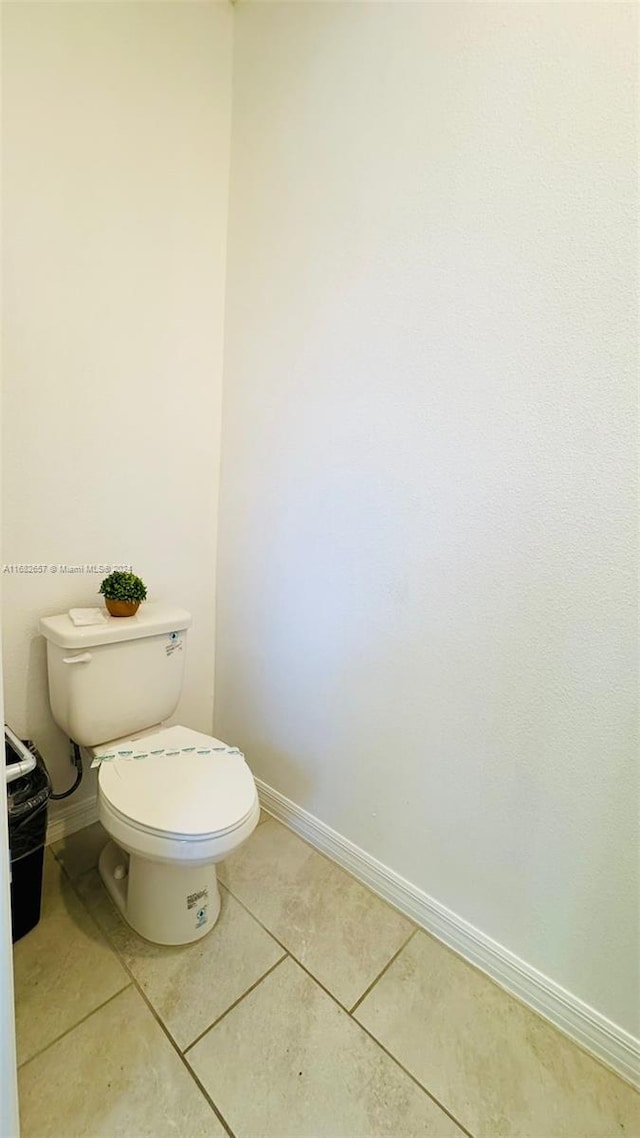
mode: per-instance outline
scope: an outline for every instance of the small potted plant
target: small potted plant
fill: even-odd
[[[115,617],[130,617],[136,614],[141,602],[147,598],[147,591],[144,582],[137,576],[130,572],[114,571],[102,581],[99,591],[105,598],[106,607],[111,615]]]

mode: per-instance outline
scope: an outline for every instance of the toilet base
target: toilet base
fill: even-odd
[[[123,918],[140,936],[153,943],[165,945],[182,945],[201,939],[214,927],[220,911],[220,898],[215,864],[196,865],[151,861],[132,853],[126,853],[112,840],[102,850],[99,860],[99,872],[106,889]]]

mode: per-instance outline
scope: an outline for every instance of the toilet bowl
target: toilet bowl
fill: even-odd
[[[119,757],[100,762],[98,781],[98,816],[110,839],[99,858],[99,871],[105,887],[127,923],[141,936],[155,943],[170,945],[185,944],[205,936],[213,927],[221,909],[215,864],[242,844],[257,825],[260,810],[255,783],[243,756],[216,739],[180,725],[135,737],[132,748],[123,740],[91,750],[92,761],[128,748],[141,758]]]
[[[84,752],[92,765],[98,765],[98,815],[110,839],[99,859],[99,872],[118,910],[135,931],[151,942],[168,945],[186,944],[207,935],[215,924],[221,906],[215,864],[239,846],[254,830],[260,814],[254,779],[241,753],[214,738],[183,726],[161,727],[174,715],[182,690],[190,613],[173,606],[147,601],[134,617],[124,618],[105,617],[96,624],[76,625],[67,613],[40,618],[40,629],[46,640],[50,706],[56,723]]]

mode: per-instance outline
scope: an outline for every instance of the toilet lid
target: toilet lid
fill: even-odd
[[[96,748],[95,754],[131,749],[136,753],[165,749],[179,754],[150,754],[143,759],[119,758],[101,764],[99,770],[100,792],[115,809],[141,827],[189,839],[232,830],[241,824],[254,808],[257,794],[252,775],[241,753],[211,752],[212,747],[225,747],[221,741],[187,728],[176,726],[150,734]],[[209,754],[198,754],[203,749],[210,750]],[[195,748],[185,752],[184,748]]]

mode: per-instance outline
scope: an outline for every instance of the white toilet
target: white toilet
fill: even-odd
[[[54,720],[71,739],[85,749],[85,759],[100,761],[98,780],[99,819],[112,839],[103,850],[99,862],[100,875],[116,906],[134,930],[151,942],[170,945],[185,944],[203,937],[214,926],[220,907],[215,863],[237,848],[254,830],[260,813],[255,781],[241,753],[216,739],[182,726],[161,727],[176,709],[182,688],[187,631],[192,619],[185,610],[147,602],[133,618],[108,618],[106,624],[75,626],[67,614],[40,619],[40,630],[46,639],[50,702]]]

